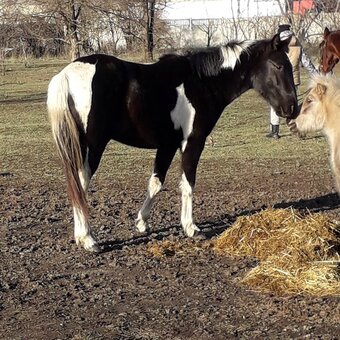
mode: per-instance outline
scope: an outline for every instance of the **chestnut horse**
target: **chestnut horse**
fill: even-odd
[[[145,201],[137,215],[136,226],[141,233],[148,228],[148,219],[155,196],[161,190],[169,167],[177,150],[182,154],[182,175],[180,186],[182,197],[181,223],[186,235],[191,237],[199,231],[192,218],[192,199],[198,163],[206,140],[227,105],[247,90],[253,88],[270,104],[281,117],[295,118],[298,110],[296,94],[291,65],[286,54],[288,41],[281,41],[277,34],[272,39],[255,41],[230,42],[226,45],[191,51],[179,55],[173,54],[163,56],[159,61],[153,64],[142,64],[125,61],[108,55],[92,55],[79,58],[65,67],[60,73],[53,77],[49,85],[47,104],[54,139],[65,170],[69,195],[74,215],[74,235],[77,244],[90,251],[100,251],[89,226],[86,194],[91,178],[97,169],[107,143],[112,139],[131,146],[142,148],[157,149],[153,172],[150,178]]]
[[[340,58],[340,30],[331,31],[326,27],[324,31],[323,40],[319,45],[320,49],[320,57],[321,55],[319,70],[321,72],[324,74],[331,72],[336,64],[337,64]]]

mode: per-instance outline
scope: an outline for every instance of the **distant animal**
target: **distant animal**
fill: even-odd
[[[230,42],[226,45],[196,50],[191,50],[179,55],[173,54],[162,56],[158,62],[151,64],[140,64],[118,59],[112,56],[96,54],[82,57],[69,64],[58,74],[52,78],[48,88],[47,106],[54,140],[65,169],[69,196],[74,211],[74,236],[77,244],[90,251],[100,251],[90,228],[86,193],[91,178],[96,171],[107,143],[112,139],[134,147],[157,149],[153,172],[148,185],[146,198],[137,216],[136,227],[141,232],[146,231],[151,208],[156,194],[161,190],[169,167],[177,150],[181,153],[182,177],[180,183],[182,199],[181,223],[186,235],[192,238],[200,229],[194,224],[192,214],[192,200],[198,163],[206,140],[226,106],[236,98],[249,89],[253,88],[269,102],[280,116],[293,119],[297,113],[297,100],[291,65],[286,54],[287,42],[281,42],[277,34],[272,39],[254,41]]]
[[[288,124],[290,128],[293,132],[300,132],[304,133],[322,131],[327,137],[330,149],[330,158],[338,192],[340,193],[340,107],[340,79],[333,75],[317,75],[312,78],[309,91],[302,104],[300,112],[295,120],[289,121]]]
[[[320,49],[320,62],[319,71],[325,74],[331,72],[335,66],[339,62],[340,56],[340,30],[330,31],[327,27],[324,29],[323,40],[319,45]]]

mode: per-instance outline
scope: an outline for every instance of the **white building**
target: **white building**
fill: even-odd
[[[170,0],[164,13],[164,19],[169,20],[194,19],[215,19],[222,18],[226,19],[237,18],[249,18],[263,16],[275,16],[282,15],[282,11],[285,7],[284,1],[281,0],[281,4],[278,0]]]
[[[169,0],[163,15],[163,19],[167,21],[171,28],[172,34],[178,47],[193,46],[206,46],[212,44],[218,44],[231,39],[254,39],[267,37],[275,33],[278,23],[283,21],[282,16],[285,10],[285,0]]]

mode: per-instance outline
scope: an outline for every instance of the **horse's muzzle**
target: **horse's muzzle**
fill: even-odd
[[[282,106],[281,111],[281,116],[284,118],[290,119],[294,119],[298,116],[299,110],[299,108],[296,102],[288,107],[284,108]]]

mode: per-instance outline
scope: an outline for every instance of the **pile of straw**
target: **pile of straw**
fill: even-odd
[[[307,294],[319,296],[330,295],[340,295],[340,257],[339,253],[340,245],[340,228],[323,214],[313,214],[303,217],[293,210],[275,209],[268,209],[251,216],[239,217],[230,229],[224,232],[214,243],[213,249],[219,254],[256,257],[261,263],[252,270],[243,278],[242,282],[256,290],[273,293],[278,295]]]
[[[153,243],[147,246],[147,253],[155,257],[173,256],[177,253],[178,254],[184,252],[183,246],[180,243],[166,240],[165,241]]]

